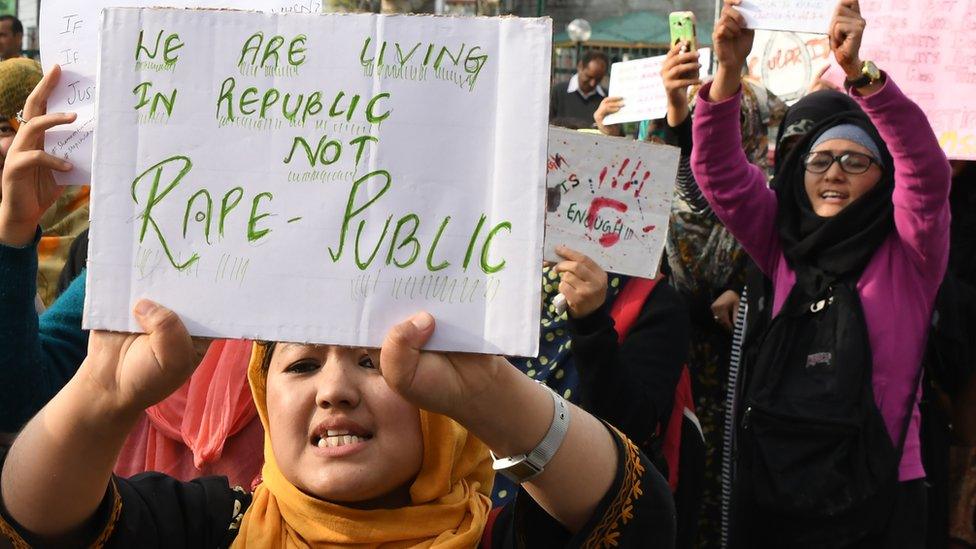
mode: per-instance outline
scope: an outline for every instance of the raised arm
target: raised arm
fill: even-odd
[[[902,92],[886,74],[882,79],[852,91],[852,95],[871,119],[888,148],[894,160],[895,188],[892,198],[895,210],[895,226],[902,242],[919,269],[927,274],[933,285],[940,283],[947,262],[950,218],[948,198],[951,184],[951,168],[923,111]],[[864,64],[859,54],[863,33],[867,23],[861,15],[858,0],[840,0],[830,27],[830,42],[837,63],[845,72],[850,82],[861,77]]]
[[[750,164],[742,148],[740,121],[741,72],[753,41],[753,31],[746,29],[744,21],[734,6],[738,4],[738,0],[727,0],[713,34],[713,47],[718,66],[714,81],[704,86],[699,92],[693,124],[693,137],[695,145],[691,158],[692,171],[703,194],[720,220],[767,275],[771,274],[780,255],[781,246],[775,227],[777,203],[774,193],[767,187],[765,173],[758,167]]]
[[[498,456],[507,457],[528,453],[538,445],[551,425],[555,408],[552,396],[547,389],[523,374],[503,358],[481,355],[428,353],[420,350],[434,332],[434,320],[428,313],[421,313],[391,329],[381,351],[380,364],[383,375],[392,388],[419,407],[452,417],[483,442]],[[571,532],[577,532],[585,526],[615,481],[619,458],[614,437],[604,424],[580,408],[570,405],[568,430],[559,448],[542,473],[523,485],[531,497],[551,516]]]
[[[31,534],[48,543],[56,544],[74,539],[88,527],[105,495],[117,457],[129,432],[145,408],[161,400],[185,382],[196,364],[192,343],[182,323],[173,312],[147,301],[139,301],[135,315],[149,335],[139,335],[93,332],[89,346],[89,354],[75,376],[27,425],[17,438],[4,463],[0,483],[3,505],[10,517]]]
[[[879,91],[867,97],[854,96],[871,118],[892,154],[895,170],[895,188],[892,198],[895,210],[895,225],[902,242],[920,270],[932,274],[933,285],[939,282],[948,257],[950,213],[948,200],[951,182],[951,168],[925,115],[917,105],[905,96],[892,80],[888,79]]]
[[[668,101],[666,120],[666,128],[679,147],[681,152],[675,186],[676,199],[672,203],[672,211],[683,211],[686,207],[696,214],[711,215],[711,208],[702,193],[692,172],[690,159],[693,149],[692,120],[689,102],[688,91],[690,86],[702,84],[699,77],[700,67],[698,52],[683,53],[682,44],[677,44],[671,50],[662,66],[661,74]]]
[[[47,97],[61,74],[56,65],[40,82],[26,102],[23,117],[28,120],[20,129],[11,145],[4,165],[0,198],[0,269],[4,286],[0,292],[0,422],[0,431],[17,431],[71,376],[85,355],[86,336],[80,329],[79,290],[83,295],[83,288],[76,288],[73,294],[60,301],[38,322],[33,303],[36,290],[38,221],[64,191],[53,179],[52,170],[64,171],[72,169],[70,164],[43,151],[45,130],[74,120],[74,114],[46,114]]]

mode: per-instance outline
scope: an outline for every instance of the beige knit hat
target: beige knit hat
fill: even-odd
[[[22,110],[30,93],[41,79],[43,75],[40,64],[36,61],[28,58],[15,58],[0,62],[0,118],[7,119],[14,118],[18,112]]]

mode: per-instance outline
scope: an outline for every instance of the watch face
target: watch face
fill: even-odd
[[[873,81],[879,80],[881,76],[880,70],[878,68],[873,62],[868,61],[865,64],[863,71],[863,73]]]

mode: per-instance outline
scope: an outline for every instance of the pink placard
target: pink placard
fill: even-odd
[[[972,102],[976,94],[976,0],[862,0],[860,6],[868,23],[861,49],[861,58],[873,61],[893,78],[902,90],[923,108],[948,158],[976,160],[976,105]]]

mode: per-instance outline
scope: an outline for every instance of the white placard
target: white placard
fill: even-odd
[[[674,184],[677,173],[680,151],[676,147],[551,127],[550,131],[547,170],[547,201],[545,258],[550,261],[563,260],[553,251],[561,244],[586,254],[606,271],[647,278],[656,277],[667,234]]]
[[[59,63],[63,70],[60,82],[49,99],[47,112],[77,112],[77,121],[48,132],[47,152],[71,161],[75,168],[69,173],[55,172],[56,180],[63,185],[88,185],[91,181],[92,143],[95,108],[95,76],[97,67],[99,15],[103,8],[157,6],[177,7],[232,8],[244,10],[261,10],[273,13],[297,13],[306,14],[321,13],[322,0],[44,0],[40,5],[39,35],[42,66],[47,69]]]
[[[91,232],[85,328],[138,331],[129,310],[140,297],[151,298],[177,311],[194,335],[367,346],[379,346],[390,326],[421,309],[431,311],[438,323],[431,349],[533,356],[537,351],[543,228],[551,19],[352,15],[280,16],[253,12],[116,8],[104,10],[97,107]]]
[[[745,20],[748,28],[757,29],[826,34],[833,14],[837,6],[837,0],[743,0],[737,8]]]
[[[653,57],[615,63],[612,67],[609,85],[609,95],[613,97],[623,97],[625,106],[621,110],[605,117],[604,124],[617,124],[637,121],[658,119],[666,116],[668,102],[660,72],[667,55]],[[701,67],[700,76],[703,80],[707,77],[711,56],[710,48],[699,49]]]
[[[770,31],[756,31],[753,48],[746,60],[749,74],[760,82],[771,92],[788,104],[791,105],[807,94],[813,81],[825,67],[830,67],[833,60],[828,37],[822,34],[799,34],[790,32]],[[844,78],[843,72],[836,68],[827,71],[823,78],[842,89]]]

